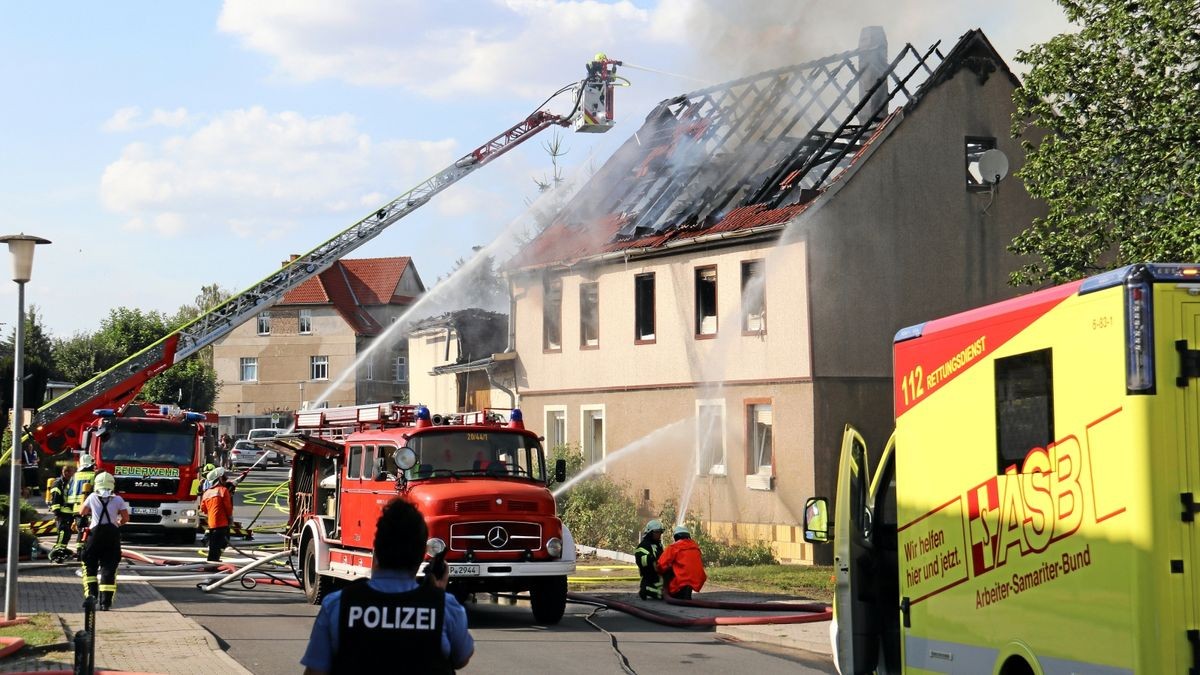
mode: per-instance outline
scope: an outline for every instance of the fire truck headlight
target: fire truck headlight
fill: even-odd
[[[555,537],[548,540],[546,544],[546,550],[551,556],[556,558],[561,557],[563,550],[563,541],[559,538]]]
[[[435,556],[446,550],[446,544],[441,538],[432,537],[427,540],[426,551],[428,555]]]
[[[192,509],[189,509],[184,511],[184,515],[187,517],[192,517],[196,516],[196,510]]]

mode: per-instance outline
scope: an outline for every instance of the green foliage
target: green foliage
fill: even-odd
[[[22,499],[19,504],[20,514],[20,523],[27,523],[32,522],[38,519],[37,509]],[[0,521],[7,521],[9,509],[9,495],[0,495]]]
[[[1200,4],[1168,1],[1059,0],[1070,20],[1083,28],[1077,33],[1064,34],[1017,54],[1017,60],[1031,66],[1022,86],[1015,94],[1014,136],[1035,130],[1047,132],[1042,141],[1026,138],[1027,160],[1018,175],[1031,195],[1046,200],[1049,213],[1015,238],[1008,249],[1033,258],[1010,278],[1013,283],[1061,282],[1137,261],[1200,262],[1200,126],[1200,67]]]
[[[36,408],[44,402],[46,384],[52,377],[54,367],[50,340],[43,325],[36,306],[31,306],[26,310],[23,340],[23,367],[24,383],[22,391],[22,405],[26,408]],[[0,405],[5,412],[0,416],[0,420],[8,427],[9,423],[7,411],[12,409],[13,401],[13,390],[15,330],[9,332],[0,351]]]
[[[822,602],[831,602],[836,585],[833,568],[828,566],[804,565],[760,565],[758,566],[737,566],[711,567],[707,569],[708,583],[756,593],[778,593],[798,597],[810,598]]]
[[[614,550],[628,550],[635,546],[640,537],[641,524],[634,501],[627,495],[626,486],[615,482],[603,474],[597,474],[581,481],[558,498],[558,508],[560,516],[570,529],[576,541],[585,545]],[[560,446],[550,450],[553,460],[566,459],[568,480],[584,469],[581,451],[576,446]]]
[[[192,358],[176,364],[146,383],[140,396],[146,400],[161,403],[174,403],[185,409],[203,411],[213,409],[218,389],[214,369],[201,358]]]
[[[700,547],[703,561],[706,566],[739,566],[774,565],[778,564],[770,544],[766,542],[729,542],[715,537],[707,531],[702,521],[689,511],[684,520],[692,537]],[[664,535],[664,542],[669,542],[671,537],[671,529],[677,518],[678,508],[674,500],[668,500],[664,505],[659,517],[667,527],[667,531]]]

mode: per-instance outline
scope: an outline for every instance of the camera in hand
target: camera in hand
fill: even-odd
[[[435,579],[440,578],[446,573],[447,567],[445,560],[445,550],[434,556],[426,567],[426,576]]]

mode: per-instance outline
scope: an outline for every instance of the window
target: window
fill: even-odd
[[[980,157],[988,150],[996,148],[996,139],[992,137],[965,137],[965,150],[966,170],[965,175],[967,190],[972,191],[981,191],[988,190],[989,186],[981,172],[979,166]]]
[[[257,358],[253,357],[242,357],[240,360],[240,381],[247,382],[253,382],[257,381]]]
[[[312,330],[311,320],[312,318],[312,309],[300,309],[298,315],[298,332],[301,334],[311,334]]]
[[[766,332],[765,311],[765,266],[763,260],[742,261],[741,268],[742,326],[742,330],[747,333],[762,334]]]
[[[746,408],[747,488],[771,490],[771,478],[773,474],[773,421],[772,406],[769,402],[759,403],[747,403]]]
[[[725,448],[725,405],[723,400],[697,401],[696,414],[697,425],[696,429],[697,447],[697,467],[699,474],[726,475]]]
[[[311,365],[310,379],[315,380],[324,380],[328,379],[328,356],[312,356],[310,361]]]
[[[635,342],[640,343],[654,342],[656,338],[655,319],[655,273],[650,273],[635,275]]]
[[[363,475],[362,471],[364,450],[362,446],[355,445],[350,448],[349,458],[347,462],[347,479],[359,479]]]
[[[717,272],[715,267],[703,267],[695,269],[695,335],[708,337],[717,335]]]
[[[270,311],[262,311],[257,318],[257,335],[269,335],[271,331],[270,324]]]
[[[604,406],[592,405],[590,406],[581,406],[581,443],[585,465],[590,466],[602,462],[605,456]]]
[[[998,473],[1003,474],[1008,466],[1015,465],[1020,469],[1028,452],[1035,448],[1044,448],[1054,440],[1052,370],[1051,350],[1046,349],[997,359],[995,364],[996,423],[998,466]]]
[[[403,383],[408,381],[408,372],[407,357],[398,355],[393,358],[393,382]]]
[[[546,446],[547,450],[566,445],[567,441],[566,434],[566,407],[553,407],[547,406],[545,409],[545,423],[544,427],[546,436]]]
[[[580,346],[590,348],[598,347],[599,313],[599,298],[598,283],[582,283],[580,287]]]
[[[374,361],[372,358],[368,358],[364,363],[364,368],[363,379],[367,381],[374,381]]]
[[[544,280],[543,287],[543,348],[547,351],[556,351],[561,349],[561,327],[562,283],[561,278]]]

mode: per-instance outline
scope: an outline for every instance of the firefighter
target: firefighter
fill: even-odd
[[[656,565],[663,551],[661,540],[664,528],[660,519],[653,519],[648,522],[643,530],[643,537],[634,553],[635,561],[641,577],[639,591],[639,597],[644,600],[662,598],[662,579],[657,570]]]
[[[378,520],[374,540],[374,567],[370,578],[358,580],[327,596],[314,623],[305,653],[301,660],[305,674],[393,672],[448,673],[466,666],[474,652],[474,642],[468,631],[465,611],[452,594],[444,592],[450,574],[448,568],[430,583],[419,585],[415,578],[424,558],[428,531],[422,515],[413,504],[396,497],[384,507]]]
[[[67,494],[67,502],[71,508],[71,512],[75,519],[74,528],[78,533],[77,544],[82,544],[86,527],[80,511],[85,500],[92,490],[93,486],[92,482],[96,474],[94,458],[86,452],[80,455],[78,468],[69,486]]]
[[[675,527],[673,531],[674,542],[664,550],[658,561],[657,568],[667,579],[667,593],[672,598],[690,600],[694,591],[701,591],[706,579],[699,545],[691,538],[689,529],[681,525]]]
[[[84,597],[98,597],[98,610],[105,611],[110,609],[116,590],[116,570],[121,558],[121,537],[120,528],[129,521],[129,507],[123,498],[114,493],[115,479],[108,472],[101,472],[95,475],[95,491],[87,497],[80,511],[81,516],[88,518],[89,522],[82,554]]]
[[[50,554],[51,560],[55,562],[64,562],[70,554],[67,545],[70,541],[74,516],[73,509],[66,499],[74,475],[76,471],[75,466],[68,464],[62,467],[60,476],[56,478],[49,490],[48,497],[51,513],[55,516],[57,531],[57,536],[55,544]]]
[[[222,551],[228,546],[230,526],[233,514],[232,494],[237,487],[229,483],[224,467],[217,467],[208,474],[208,483],[212,486],[205,490],[201,499],[201,506],[207,516],[208,534],[208,549],[207,562],[220,562]]]

